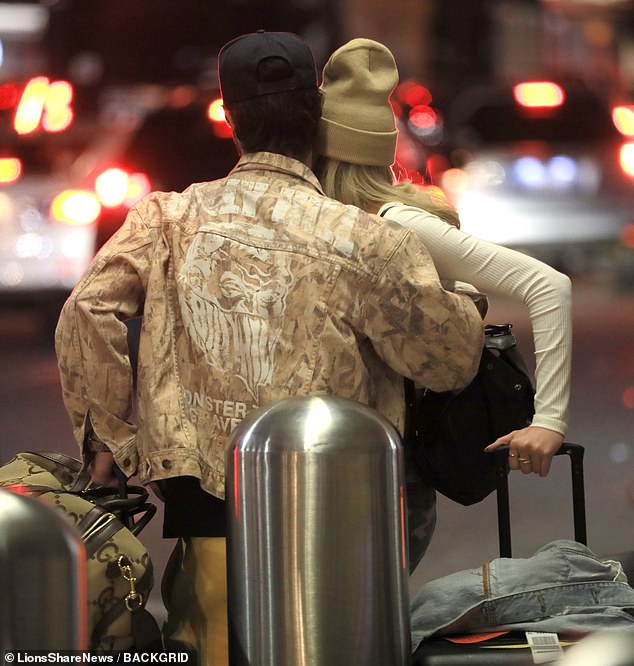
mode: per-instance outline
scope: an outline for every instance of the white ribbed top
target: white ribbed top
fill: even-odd
[[[428,249],[442,280],[458,280],[469,283],[487,295],[504,295],[528,307],[532,327],[536,359],[535,374],[535,414],[531,424],[556,431],[565,436],[567,427],[570,388],[572,330],[571,299],[571,283],[569,278],[546,264],[524,254],[477,238],[457,229],[430,213],[414,207],[398,203],[388,203],[378,213],[415,231]]]

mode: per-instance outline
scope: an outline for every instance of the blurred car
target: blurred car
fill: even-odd
[[[522,82],[515,85],[493,85],[469,89],[455,99],[445,118],[446,132],[450,142],[446,151],[449,167],[443,172],[440,185],[459,210],[463,229],[482,238],[531,253],[566,270],[581,269],[631,239],[634,219],[634,145],[631,138],[617,130],[610,108],[598,95],[578,83],[546,80]]]
[[[94,198],[74,193],[74,205],[79,208],[74,219],[66,214],[66,204],[57,196],[64,191],[72,191],[72,184],[78,176],[75,170],[76,161],[93,139],[93,125],[75,121],[71,104],[72,88],[68,82],[51,81],[46,77],[35,77],[22,84],[8,83],[0,85],[0,300],[27,300],[36,298],[51,301],[55,295],[62,295],[72,288],[92,257],[94,248],[94,228],[89,227],[96,219],[98,204]]]
[[[142,196],[151,191],[181,191],[193,183],[223,178],[238,161],[237,151],[232,139],[231,129],[225,120],[221,101],[216,91],[194,92],[181,89],[169,97],[165,104],[149,112],[120,145],[118,150],[108,155],[97,164],[92,171],[88,184],[100,200],[101,211],[97,221],[96,250],[113,234],[123,221],[130,207]]]
[[[18,131],[18,110],[26,89],[16,88],[14,98],[0,124],[0,302],[45,303],[54,319],[61,303],[85,271],[97,250],[122,223],[130,206],[151,190],[182,190],[193,182],[225,176],[237,161],[237,155],[216,89],[205,92],[190,86],[144,92],[142,104],[134,92],[126,92],[115,99],[117,118],[95,119],[88,123],[70,122],[62,129],[51,131],[45,127],[45,103],[41,102],[26,131]],[[0,107],[3,89],[0,85]]]

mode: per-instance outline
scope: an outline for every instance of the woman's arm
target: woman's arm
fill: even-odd
[[[569,404],[571,357],[571,284],[569,278],[546,264],[524,254],[477,238],[459,230],[427,212],[410,206],[388,204],[382,209],[383,215],[415,231],[429,250],[441,278],[466,281],[487,294],[504,295],[527,306],[532,325],[536,362],[535,380],[536,384],[535,408],[536,412],[530,427],[509,434],[493,442],[490,449],[509,443],[513,455],[509,462],[511,468],[546,475],[549,470],[552,456],[560,447],[566,431]],[[517,463],[518,458],[531,459],[531,465]]]

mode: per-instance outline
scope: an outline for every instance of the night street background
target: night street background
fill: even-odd
[[[403,79],[422,82],[433,99],[425,109],[437,121],[438,137],[442,132],[443,111],[465,87],[480,81],[497,82],[545,73],[579,79],[609,104],[627,104],[634,119],[634,2],[621,0],[351,0],[179,0],[50,0],[37,3],[0,1],[0,20],[12,5],[34,5],[47,12],[46,28],[27,34],[0,24],[0,84],[41,74],[70,81],[74,87],[75,124],[96,138],[110,138],[101,116],[135,116],[143,99],[217,89],[215,74],[217,49],[229,39],[257,28],[298,31],[311,46],[321,68],[332,51],[350,38],[361,36],[381,40],[393,50]],[[600,555],[634,550],[634,269],[615,280],[615,266],[604,263],[577,263],[571,270],[574,306],[572,400],[568,440],[586,446],[586,500],[589,546]],[[58,451],[79,457],[62,401],[51,333],[59,301],[42,288],[31,302],[12,303],[12,297],[22,301],[18,252],[0,265],[0,465],[20,451]],[[427,580],[465,568],[475,567],[498,554],[495,497],[491,497],[468,509],[439,497],[437,530],[429,551],[410,582],[413,591]],[[511,497],[514,555],[523,558],[554,538],[573,538],[568,458],[559,457],[547,479],[511,474]],[[407,174],[429,182],[438,163],[448,167],[450,157],[466,152],[438,143],[412,140],[417,130],[403,115],[402,122],[413,133],[403,147]],[[491,300],[487,323],[511,322],[527,361],[532,368],[532,338],[527,309],[497,298]],[[140,535],[154,559],[156,578],[150,607],[160,615],[160,576],[174,541],[161,539],[162,510]],[[0,250],[30,247],[11,236],[8,198],[0,198]],[[36,216],[42,227],[50,226],[48,199]],[[8,102],[0,117],[15,140]],[[634,124],[630,129],[619,141],[634,143]],[[630,256],[634,249],[634,226],[629,224]],[[32,227],[15,231],[33,241]],[[227,171],[215,151],[216,167]],[[627,184],[634,189],[634,165]],[[621,176],[614,151],[614,170]],[[29,199],[31,214],[38,207]]]

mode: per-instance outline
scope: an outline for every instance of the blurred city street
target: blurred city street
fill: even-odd
[[[586,494],[589,546],[599,554],[612,554],[634,550],[634,343],[634,292],[614,293],[598,275],[574,279],[574,342],[572,407],[568,440],[586,446]],[[38,318],[27,312],[4,309],[0,318],[0,365],[3,379],[0,388],[0,463],[5,464],[17,451],[58,450],[78,457],[61,399],[51,335],[42,332]],[[437,530],[429,551],[412,578],[413,590],[425,581],[464,568],[477,567],[484,560],[497,556],[496,506],[493,495],[478,505],[466,508],[439,497]],[[569,468],[566,457],[556,459],[548,479],[513,474],[510,482],[514,554],[525,557],[553,538],[572,538],[572,523]],[[142,535],[156,566],[156,579],[152,608],[160,613],[159,577],[174,541],[161,539],[161,507]],[[531,353],[530,327],[524,310],[495,299],[486,320],[495,323],[510,321],[527,359]]]

